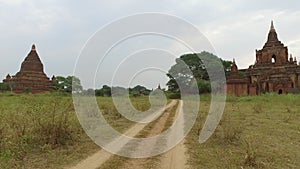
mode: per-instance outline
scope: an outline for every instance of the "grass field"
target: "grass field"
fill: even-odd
[[[73,106],[72,97],[59,94],[25,95],[18,95],[2,94],[0,97],[0,169],[21,168],[60,168],[77,162],[100,149],[97,145],[94,144],[84,132],[79,123]],[[99,97],[97,100],[106,119],[115,129],[122,132],[134,123],[122,117],[117,111],[113,105],[112,99],[107,97]],[[148,101],[144,96],[139,98],[132,98],[132,103],[137,109],[142,110],[148,109],[150,105]]]
[[[254,97],[228,97],[225,111],[220,124],[212,137],[206,142],[201,145],[198,141],[199,137],[198,135],[206,117],[210,103],[207,95],[201,96],[201,107],[196,123],[187,137],[185,143],[188,150],[187,154],[189,165],[193,168],[300,168],[300,95],[285,95],[267,94]],[[0,94],[0,168],[61,168],[75,164],[89,155],[101,149],[96,145],[86,136],[77,119],[73,106],[71,97],[58,94],[28,95],[18,95]],[[134,123],[121,116],[113,105],[111,98],[105,97],[100,97],[96,99],[101,104],[99,106],[108,122],[119,131],[124,131],[134,124]],[[147,110],[150,105],[147,97],[131,98],[133,106],[140,110]],[[155,157],[151,163],[155,163],[160,160]],[[146,131],[140,135],[147,135]]]
[[[284,168],[300,168],[300,159],[300,95],[286,95],[268,94],[254,97],[228,97],[225,110],[221,122],[213,136],[209,140],[203,144],[199,144],[198,140],[199,138],[198,133],[202,126],[206,117],[209,104],[208,99],[204,97],[201,103],[201,109],[198,117],[197,122],[188,136],[186,144],[188,148],[189,160],[189,164],[195,168]]]

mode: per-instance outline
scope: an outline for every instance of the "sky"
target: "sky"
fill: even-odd
[[[271,0],[260,1],[256,0],[251,1],[235,0],[224,1],[202,0],[188,0],[182,1],[162,0],[158,1],[134,0],[119,1],[113,0],[100,0],[96,1],[90,0],[82,1],[60,0],[0,0],[0,37],[1,41],[0,50],[0,79],[4,79],[7,74],[15,75],[19,70],[22,62],[30,50],[32,44],[36,44],[38,53],[44,65],[44,70],[48,77],[57,76],[67,76],[73,74],[77,59],[88,40],[98,31],[112,22],[124,17],[139,13],[152,12],[162,13],[178,17],[194,25],[206,37],[213,47],[216,55],[226,60],[235,59],[239,68],[246,68],[255,62],[255,49],[261,49],[266,41],[271,20],[274,20],[274,25],[279,38],[288,48],[290,53],[300,61],[300,1],[293,0],[288,2]],[[142,52],[145,59],[140,58],[133,54],[132,59],[137,58],[133,62],[129,59],[128,64],[141,66],[140,70],[130,71],[130,81],[123,82],[121,78],[116,78],[120,86],[142,84],[149,88],[155,88],[159,83],[164,87],[168,79],[165,75],[166,71],[175,63],[175,59],[186,50],[178,50],[179,47],[166,40],[165,45],[161,47],[172,53],[165,52],[156,53],[163,58],[159,69],[148,71],[142,70],[144,64],[160,59],[156,56],[151,59],[150,53]],[[128,79],[124,73],[127,68],[116,71],[115,63],[121,63],[127,56],[121,56],[123,52],[113,51],[110,58],[102,69],[96,70],[100,73],[94,84],[84,84],[85,88],[98,87],[111,82],[111,73],[124,72],[120,75],[124,80]],[[162,41],[158,39],[146,37],[141,39],[137,38],[131,43],[143,43],[150,48],[149,44]]]

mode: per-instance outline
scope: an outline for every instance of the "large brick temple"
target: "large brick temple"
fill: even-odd
[[[42,63],[37,52],[36,53],[36,48],[33,44],[31,50],[25,59],[22,63],[20,71],[16,73],[17,74],[13,76],[7,75],[3,82],[4,83],[10,86],[11,90],[15,93],[31,92],[32,93],[40,93],[50,91],[53,89],[53,86],[55,79],[54,75],[51,80],[47,76],[44,72],[44,68]]]
[[[270,92],[274,92],[279,94],[288,93],[295,93],[299,92],[300,84],[300,67],[297,63],[296,56],[294,59],[291,54],[288,57],[288,48],[278,39],[277,34],[272,21],[270,29],[268,35],[267,41],[261,50],[256,50],[256,59],[255,64],[250,66],[246,69],[239,70],[234,59],[231,69],[231,73],[227,79],[227,93],[239,96],[244,95],[258,95],[262,93]]]

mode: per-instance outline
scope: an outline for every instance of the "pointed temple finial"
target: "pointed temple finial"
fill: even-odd
[[[273,20],[271,20],[271,24],[270,31],[275,30],[273,22]]]
[[[56,81],[56,77],[53,75],[51,79],[52,82]]]
[[[32,49],[30,50],[35,51],[36,49],[36,47],[34,43],[32,46]]]
[[[238,70],[237,66],[235,62],[235,59],[233,57],[233,62],[231,68],[231,72],[237,72]]]
[[[268,38],[266,44],[265,42],[264,48],[266,47],[270,47],[275,45],[276,46],[282,45],[280,41],[278,39],[276,31],[274,27],[273,20],[271,22],[271,26],[268,34]]]
[[[7,74],[6,79],[11,79],[11,78],[10,74]]]

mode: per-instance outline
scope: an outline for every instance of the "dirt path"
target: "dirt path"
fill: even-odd
[[[175,147],[169,151],[163,154],[161,159],[160,166],[157,168],[162,169],[184,169],[188,168],[187,163],[186,165],[187,161],[186,149],[184,144],[185,140],[183,140]],[[184,125],[184,121],[183,120],[178,122],[180,124],[178,128],[176,130],[177,134],[176,135],[177,137],[181,137],[182,136],[184,132],[183,129]],[[183,104],[182,106],[183,102],[181,100],[176,111],[176,117],[183,116],[183,109],[182,111]],[[172,140],[171,136],[168,140],[168,142],[171,142]]]
[[[168,108],[169,109],[165,109],[165,111],[162,115],[148,132],[146,137],[152,137],[159,134],[163,131],[168,120],[172,113],[176,113],[171,111],[173,107],[175,104],[173,106]],[[131,159],[127,160],[124,166],[123,166],[119,168],[126,169],[131,169],[133,168],[140,169],[144,168],[145,164],[152,158],[140,158],[138,159]],[[142,151],[146,149],[149,150],[153,150],[158,143],[154,142],[151,144],[147,145],[147,147],[142,146],[138,146],[137,151],[138,152]]]
[[[159,167],[157,168],[162,169],[184,169],[188,168],[187,164],[186,149],[184,143],[184,141],[183,141],[180,143],[174,148],[167,152],[168,153],[163,154],[162,160]]]
[[[97,169],[111,157],[114,155],[108,152],[103,149],[101,149],[101,150],[94,154],[90,156],[76,165],[77,166],[70,167],[70,169]],[[124,134],[128,136],[133,137],[137,135],[147,124],[136,124],[125,132]],[[112,140],[112,144],[116,144],[117,145],[120,147],[121,147],[128,143],[126,142],[122,142],[122,140],[117,139],[113,141]],[[176,102],[177,101],[173,100],[165,107],[165,109],[169,109],[171,107],[175,106]],[[158,131],[160,127],[159,127],[163,121],[156,125],[155,132],[156,130]],[[166,118],[162,118],[166,120],[167,120],[168,115]]]
[[[185,169],[190,167],[187,164],[187,157],[186,150],[183,139],[177,146],[165,153],[158,156],[149,158],[133,159],[129,159],[125,161],[126,162],[119,166],[114,164],[114,168],[123,169],[140,169],[144,168],[151,169],[149,168],[160,169]],[[166,144],[172,145],[173,141],[179,138],[183,138],[184,130],[183,106],[183,103],[184,102],[180,101],[177,107],[176,111],[173,109],[168,109],[154,124],[149,132],[146,137],[151,137],[155,135],[160,134],[165,128],[166,122],[171,120],[173,122],[176,118],[178,125],[173,129],[173,133],[169,137],[164,140],[158,140],[152,144],[146,146],[138,146],[136,152],[141,152],[138,150],[151,150],[155,149],[159,145],[163,144],[168,145]],[[106,166],[102,169],[113,167],[111,166]],[[171,117],[172,113],[176,113],[174,118],[172,115]],[[114,158],[109,160],[114,161]],[[169,118],[172,117],[172,119]]]

